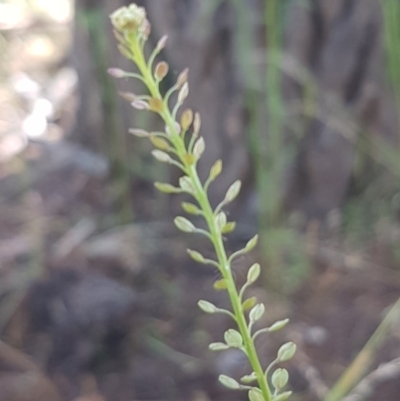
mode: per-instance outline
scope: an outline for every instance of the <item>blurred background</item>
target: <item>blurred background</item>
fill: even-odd
[[[293,401],[342,401],[359,381],[384,362],[391,374],[375,375],[360,400],[398,401],[400,388],[400,252],[400,6],[399,0],[142,0],[152,25],[149,49],[166,33],[170,40],[162,56],[171,66],[164,87],[170,86],[185,67],[190,67],[188,106],[201,113],[207,150],[199,167],[202,178],[219,157],[224,161],[224,172],[209,193],[215,205],[235,178],[243,181],[243,193],[228,212],[240,224],[226,245],[231,253],[259,231],[262,246],[234,266],[238,283],[244,282],[247,269],[254,260],[262,261],[263,273],[259,285],[250,291],[268,306],[262,325],[290,316],[291,324],[284,332],[257,339],[263,364],[274,359],[278,346],[288,340],[298,343],[298,355],[285,367],[290,370]],[[189,246],[212,256],[208,243],[178,233],[170,222],[180,210],[181,196],[161,194],[154,190],[153,181],[177,183],[179,172],[156,163],[150,155],[150,144],[128,134],[128,127],[162,128],[159,121],[145,112],[137,112],[118,96],[118,91],[144,91],[132,81],[110,79],[106,70],[114,66],[132,71],[134,67],[118,53],[108,14],[129,1],[113,0],[0,0],[0,401],[35,401],[246,400],[246,393],[229,392],[217,383],[219,373],[239,378],[250,371],[240,351],[230,350],[218,355],[207,350],[210,341],[220,341],[231,321],[202,314],[196,306],[200,298],[228,307],[226,295],[211,288],[218,275],[214,269],[193,263],[184,251]]]

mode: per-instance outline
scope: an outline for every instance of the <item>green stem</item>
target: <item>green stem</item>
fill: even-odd
[[[191,180],[194,187],[194,196],[203,211],[204,215],[210,234],[210,238],[215,250],[217,257],[220,271],[227,284],[227,290],[241,335],[243,339],[244,347],[250,363],[257,377],[257,380],[265,401],[272,401],[272,395],[265,375],[258,357],[257,353],[235,283],[224,245],[222,235],[215,219],[215,214],[212,208],[205,189],[198,175],[196,164],[189,164],[184,157],[187,152],[184,140],[176,130],[176,121],[168,106],[166,104],[164,109],[160,114],[168,128],[170,133],[170,139],[182,164],[184,165],[186,173]],[[135,60],[150,93],[155,98],[163,100],[157,84],[148,68],[142,51],[138,42],[134,41],[132,44],[132,52],[135,56]]]
[[[400,297],[389,311],[373,334],[363,348],[358,354],[351,364],[342,375],[326,396],[324,401],[339,401],[349,394],[354,387],[358,384],[371,366],[375,354],[377,350],[382,344],[387,337],[390,330],[393,326],[394,322],[398,321],[400,314]]]

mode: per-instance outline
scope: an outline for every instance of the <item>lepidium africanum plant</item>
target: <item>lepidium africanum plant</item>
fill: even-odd
[[[224,310],[205,300],[199,301],[198,305],[204,312],[212,314],[227,314],[236,324],[237,329],[230,329],[225,332],[223,342],[210,343],[209,348],[214,351],[222,351],[232,348],[240,349],[248,358],[252,371],[238,381],[225,375],[219,376],[219,381],[228,388],[248,391],[249,401],[285,401],[292,393],[284,390],[289,378],[287,370],[275,367],[278,363],[286,361],[292,358],[296,350],[295,344],[291,342],[282,345],[278,351],[276,359],[265,368],[261,364],[255,345],[255,339],[260,335],[280,330],[288,323],[288,319],[276,322],[272,326],[255,330],[254,325],[264,314],[265,306],[254,298],[245,298],[246,289],[256,281],[260,275],[260,266],[257,262],[249,268],[246,282],[241,288],[237,288],[232,271],[232,263],[236,258],[253,250],[259,240],[257,235],[248,241],[245,247],[228,256],[224,243],[224,236],[235,229],[236,223],[227,219],[224,207],[235,199],[239,193],[242,183],[238,180],[230,186],[224,198],[214,209],[211,205],[207,193],[209,185],[219,176],[222,170],[222,161],[218,160],[211,168],[208,178],[204,183],[200,180],[197,169],[197,164],[205,150],[205,140],[200,134],[201,120],[200,115],[189,109],[180,111],[189,92],[188,71],[184,70],[179,76],[175,84],[163,95],[160,90],[160,82],[168,75],[169,65],[164,61],[156,62],[156,58],[166,45],[167,37],[162,37],[147,60],[143,50],[150,33],[150,25],[144,8],[134,4],[117,10],[110,16],[121,53],[136,65],[137,72],[132,73],[116,68],[109,69],[109,73],[116,78],[133,78],[142,82],[147,89],[147,94],[139,95],[128,93],[121,94],[137,109],[150,111],[159,115],[165,124],[165,132],[148,132],[141,129],[132,129],[131,133],[139,137],[149,138],[154,147],[152,154],[158,162],[175,165],[182,173],[178,187],[165,183],[155,183],[156,189],[169,194],[185,193],[193,197],[194,203],[182,202],[182,208],[187,214],[204,217],[207,229],[198,228],[187,218],[179,216],[174,219],[175,226],[183,232],[204,235],[210,240],[214,248],[216,256],[215,260],[207,259],[196,250],[188,250],[189,255],[198,263],[214,265],[219,271],[222,278],[215,282],[214,289],[228,292],[232,310]]]

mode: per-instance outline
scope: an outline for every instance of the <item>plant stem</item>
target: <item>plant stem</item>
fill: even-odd
[[[197,170],[196,164],[189,164],[185,156],[187,152],[184,140],[176,130],[176,121],[169,108],[166,104],[160,115],[169,129],[171,142],[174,147],[186,174],[190,178],[194,188],[194,197],[199,204],[203,212],[210,234],[210,238],[217,256],[220,272],[227,283],[227,291],[230,299],[237,324],[241,335],[243,339],[244,347],[250,363],[256,375],[259,386],[263,395],[264,401],[272,401],[272,396],[268,383],[257,354],[256,350],[236,286],[223,241],[222,235],[217,225],[214,211],[211,206],[206,190],[199,177]],[[142,50],[137,42],[134,42],[132,46],[132,52],[135,56],[135,61],[143,77],[147,87],[152,97],[163,100],[157,85],[151,73],[148,69]]]
[[[349,394],[352,389],[356,386],[371,366],[376,351],[387,337],[390,330],[393,326],[394,322],[398,321],[400,316],[400,297],[386,315],[378,327],[363,348],[358,354],[349,367],[344,372],[335,385],[331,388],[324,401],[339,401]]]

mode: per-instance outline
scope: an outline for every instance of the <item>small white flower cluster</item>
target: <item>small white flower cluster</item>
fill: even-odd
[[[144,33],[146,31],[149,24],[146,17],[146,10],[142,7],[140,7],[135,4],[132,4],[127,7],[125,6],[118,9],[110,16],[112,24],[116,30],[121,32],[123,31],[127,32],[128,31]]]

